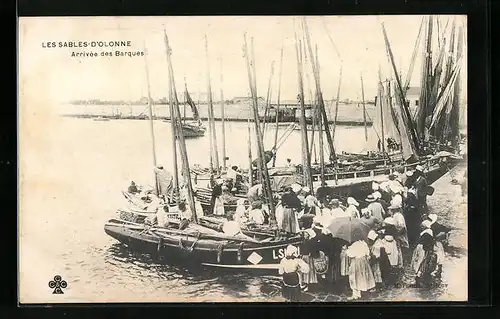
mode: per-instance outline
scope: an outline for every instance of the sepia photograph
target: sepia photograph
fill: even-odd
[[[20,17],[18,23],[18,298],[21,304],[61,303],[330,302],[468,301],[467,54],[467,16],[461,15],[340,15],[336,16],[168,16]]]

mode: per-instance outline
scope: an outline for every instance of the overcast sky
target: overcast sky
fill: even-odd
[[[71,58],[71,52],[95,52],[108,51],[103,49],[42,48],[42,42],[53,41],[131,41],[132,48],[118,48],[123,51],[141,51],[146,45],[148,53],[147,58],[150,71],[151,93],[154,98],[166,96],[168,91],[167,68],[163,38],[163,26],[169,35],[177,89],[182,90],[185,78],[193,96],[207,91],[207,68],[204,38],[207,34],[212,88],[215,100],[219,96],[221,80],[221,59],[222,65],[224,95],[227,100],[235,96],[248,96],[249,88],[246,66],[242,53],[244,32],[254,40],[258,96],[266,96],[271,63],[275,61],[273,84],[273,100],[276,99],[280,66],[280,49],[284,48],[281,93],[281,99],[295,99],[298,93],[297,70],[294,42],[294,30],[300,33],[300,17],[282,16],[243,16],[212,17],[94,17],[20,18],[19,33],[19,47],[20,89],[38,91],[47,99],[58,101],[81,99],[135,100],[147,95],[144,57],[121,57]],[[325,99],[332,99],[336,94],[341,63],[343,68],[340,98],[360,99],[361,89],[360,75],[363,74],[366,99],[372,99],[376,94],[377,68],[382,67],[384,75],[390,76],[390,71],[381,29],[381,21],[385,24],[397,65],[405,78],[407,72],[422,17],[417,15],[403,16],[316,16],[307,18],[313,46],[317,44],[321,73],[321,84]],[[439,16],[441,30],[455,18],[458,24],[466,27],[466,16]],[[420,59],[422,50],[419,49],[411,84],[418,87],[420,78]],[[310,66],[306,64],[304,72],[309,75],[310,87],[314,84]],[[466,56],[461,70],[466,79]],[[305,76],[304,81],[307,86],[308,80]],[[465,90],[465,79],[462,86]]]

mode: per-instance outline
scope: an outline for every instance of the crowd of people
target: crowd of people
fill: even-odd
[[[353,292],[349,299],[359,299],[363,292],[378,290],[396,285],[402,279],[405,269],[412,271],[416,287],[427,286],[441,277],[445,246],[450,229],[438,222],[438,215],[428,213],[427,196],[433,194],[433,188],[428,185],[422,166],[417,165],[415,170],[391,173],[387,181],[372,184],[372,193],[362,199],[350,197],[344,198],[336,195],[315,193],[308,187],[295,184],[286,187],[279,193],[274,194],[275,208],[275,221],[280,234],[302,234],[305,239],[299,250],[292,246],[287,248],[279,270],[283,277],[283,294],[288,299],[297,301],[302,291],[307,291],[311,285],[327,286],[341,292],[348,288]],[[242,226],[251,224],[264,226],[273,223],[262,184],[254,185],[248,189],[247,198],[240,198],[236,203],[236,211],[229,213],[224,211],[223,194],[234,190],[235,185],[230,183],[238,177],[237,167],[233,167],[234,172],[231,176],[232,181],[218,180],[213,190],[211,213],[228,218],[221,230],[228,236],[247,237],[241,230]],[[365,232],[353,226],[352,240],[347,240],[330,231],[331,226],[341,221],[345,222],[346,218],[350,221],[357,221],[365,225]],[[171,207],[162,203],[161,196],[155,202],[154,197],[149,205],[157,210],[155,225],[165,225],[165,215]],[[179,229],[190,220],[192,215],[185,202],[180,201],[177,210],[182,217]],[[129,193],[140,192],[133,182],[128,189]],[[197,214],[204,215],[200,203],[196,201]]]
[[[373,192],[361,200],[352,197],[342,198],[331,195],[317,196],[307,187],[296,184],[286,187],[276,201],[275,217],[278,229],[283,233],[302,233],[306,239],[299,252],[292,247],[286,250],[285,256],[281,262],[280,271],[283,276],[283,293],[288,299],[297,300],[300,291],[308,290],[311,284],[317,284],[343,290],[348,287],[352,292],[350,299],[359,299],[362,292],[377,290],[396,285],[402,278],[405,268],[414,272],[415,285],[419,287],[428,285],[441,277],[444,254],[443,242],[445,244],[450,229],[439,223],[436,214],[428,214],[427,197],[434,190],[427,185],[426,177],[421,166],[416,166],[415,170],[391,174],[388,181],[372,185]],[[270,223],[269,209],[266,205],[262,185],[258,184],[252,187],[245,198],[240,199],[237,203],[236,212],[231,216],[231,220],[241,225],[251,223],[262,225]],[[368,232],[352,234],[357,240],[350,242],[338,237],[330,232],[330,226],[345,217],[358,220],[367,226]]]

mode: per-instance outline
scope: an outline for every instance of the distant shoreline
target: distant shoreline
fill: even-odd
[[[90,100],[88,101],[74,101],[64,102],[64,104],[78,106],[112,106],[117,107],[140,106],[146,106],[149,104],[147,102],[135,101],[96,101]],[[362,104],[362,101],[339,101],[339,105],[353,105]],[[232,100],[226,100],[224,105],[246,105],[246,102],[236,102]],[[162,101],[158,102],[153,100],[153,105],[158,106],[167,106],[170,104]],[[207,101],[195,101],[196,105],[208,105]],[[298,107],[298,103],[282,102],[280,104],[281,106],[288,105],[292,105],[297,104],[296,106]],[[375,106],[375,101],[366,101],[364,105],[371,106]],[[219,105],[222,103],[219,101],[212,101],[213,105]],[[324,103],[332,103],[332,101],[326,101],[325,99]],[[274,102],[269,105],[278,105]],[[179,102],[179,104],[184,104],[183,102]],[[310,104],[306,103],[306,107]]]
[[[120,115],[122,116],[114,115],[101,115],[79,114],[62,114],[61,117],[67,117],[85,119],[112,120],[147,120],[150,118],[146,115]],[[357,121],[343,120],[338,120],[336,125],[355,126],[364,126],[364,122]],[[246,121],[254,122],[254,119],[232,118],[225,118],[224,120],[227,122],[248,122]],[[159,120],[169,122],[170,118],[166,116],[153,116],[153,120]],[[279,121],[278,124],[285,124],[298,123],[296,120],[295,122],[289,121]],[[192,116],[184,118],[188,121],[193,120]],[[213,119],[216,121],[222,121],[222,118],[217,117]],[[374,124],[370,121],[367,121],[367,126],[371,126]],[[208,121],[208,118],[204,117],[199,118],[204,121]],[[269,124],[275,124],[274,120],[267,122]],[[335,123],[332,121],[327,121],[331,124]],[[310,125],[309,120],[307,124]]]

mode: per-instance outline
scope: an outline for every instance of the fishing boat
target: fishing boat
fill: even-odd
[[[182,129],[185,137],[189,138],[196,137],[204,136],[206,129],[201,120],[199,114],[197,107],[191,97],[188,91],[186,83],[185,86],[185,104],[189,105],[193,114],[193,121],[186,121],[184,113],[184,120],[182,123]]]
[[[300,248],[303,238],[299,235],[285,239],[258,232],[244,231],[245,234],[254,239],[236,239],[232,237],[226,236],[215,230],[195,224],[191,224],[184,230],[180,230],[152,227],[139,223],[128,222],[120,219],[111,219],[104,226],[107,234],[132,249],[162,255],[170,263],[177,262],[189,265],[197,265],[228,270],[236,270],[242,272],[254,272],[278,275],[279,262],[284,256],[284,251],[289,244]]]
[[[96,117],[92,120],[97,121],[109,121],[110,119],[106,117],[102,116],[97,116],[99,117]]]
[[[246,271],[255,271],[276,274],[280,260],[284,255],[285,248],[289,245],[295,245],[299,248],[304,239],[300,234],[287,235],[279,233],[273,226],[257,227],[248,226],[241,229],[243,236],[227,236],[222,231],[222,224],[226,221],[224,217],[213,218],[200,216],[196,213],[192,214],[192,219],[190,223],[181,227],[181,216],[177,206],[163,205],[169,209],[165,216],[168,222],[164,225],[155,225],[153,221],[158,212],[154,210],[149,211],[141,208],[142,204],[138,204],[134,206],[117,210],[118,218],[112,218],[105,223],[104,230],[106,234],[133,249],[163,255],[169,263],[178,260],[188,265],[199,265],[229,270]],[[178,181],[176,148],[179,147],[181,152],[182,168],[187,200],[191,212],[196,212],[195,202],[193,196],[194,190],[191,179],[184,135],[181,124],[181,119],[174,81],[168,38],[165,31],[165,44],[169,74],[172,128],[173,132],[173,152],[174,166],[173,187],[176,194],[180,194]],[[150,106],[150,122],[153,150],[153,160],[156,168],[156,161],[152,115]],[[157,174],[155,174],[156,183],[155,192],[159,196],[161,189],[158,184]],[[125,190],[124,195],[131,202],[137,201]],[[271,211],[274,215],[274,208],[271,204]],[[149,92],[149,75],[148,80],[148,94]]]
[[[319,141],[322,145],[323,135],[326,135],[330,155],[328,163],[321,159],[319,164],[311,164],[310,156],[315,142],[311,141],[310,147],[302,150],[305,157],[302,164],[293,169],[289,167],[273,167],[268,170],[273,192],[280,191],[283,186],[298,183],[316,190],[326,187],[329,193],[342,197],[352,196],[358,198],[362,198],[372,192],[372,183],[388,180],[390,174],[395,172],[404,173],[409,170],[414,170],[417,165],[423,166],[428,182],[432,183],[447,172],[461,160],[462,156],[452,147],[442,139],[435,137],[436,125],[442,121],[446,122],[440,127],[448,127],[448,131],[445,135],[454,135],[450,132],[458,132],[457,116],[451,117],[460,90],[456,83],[460,69],[459,64],[461,53],[457,55],[455,69],[452,60],[449,61],[447,78],[442,81],[442,89],[438,90],[441,60],[434,67],[426,61],[429,70],[424,72],[425,85],[422,86],[424,96],[431,96],[435,98],[426,103],[420,103],[420,114],[433,119],[423,128],[419,128],[417,119],[411,116],[405,96],[411,77],[413,61],[408,73],[404,87],[395,66],[391,47],[384,26],[381,25],[393,73],[393,79],[383,81],[379,72],[378,94],[376,105],[380,113],[379,120],[375,124],[379,141],[378,149],[371,149],[364,154],[347,153],[337,154],[333,146],[333,140],[336,121],[330,133],[319,83],[318,66],[314,63],[312,48],[307,38],[303,43],[308,43],[310,62],[315,78],[317,91],[315,103],[311,103],[314,107],[312,140],[317,126],[319,131]],[[415,57],[424,20],[422,21],[413,56]],[[299,102],[304,110],[303,91],[299,95]],[[301,121],[300,130],[306,132],[306,125]],[[205,176],[198,175],[198,181],[209,179]],[[430,50],[428,47],[424,58],[428,60]],[[302,138],[306,140],[303,144],[307,145],[307,134],[302,134]],[[429,46],[432,32],[427,37],[426,42]],[[365,139],[368,140],[368,135],[365,122]],[[361,81],[364,105],[363,81],[361,76]],[[444,44],[439,56],[443,57]],[[451,98],[452,87],[456,96]],[[429,136],[422,132],[431,131]],[[451,33],[453,38],[455,33],[453,28]],[[336,101],[339,101],[339,89]],[[428,112],[429,107],[435,111]],[[428,23],[432,25],[432,17]],[[311,182],[307,182],[309,174]],[[324,155],[320,150],[320,157]],[[432,26],[427,27],[432,31]],[[463,34],[461,29],[459,35]]]
[[[182,129],[185,137],[187,138],[204,136],[205,134],[206,128],[200,122],[196,122],[192,121],[194,122],[184,122],[182,125]]]

